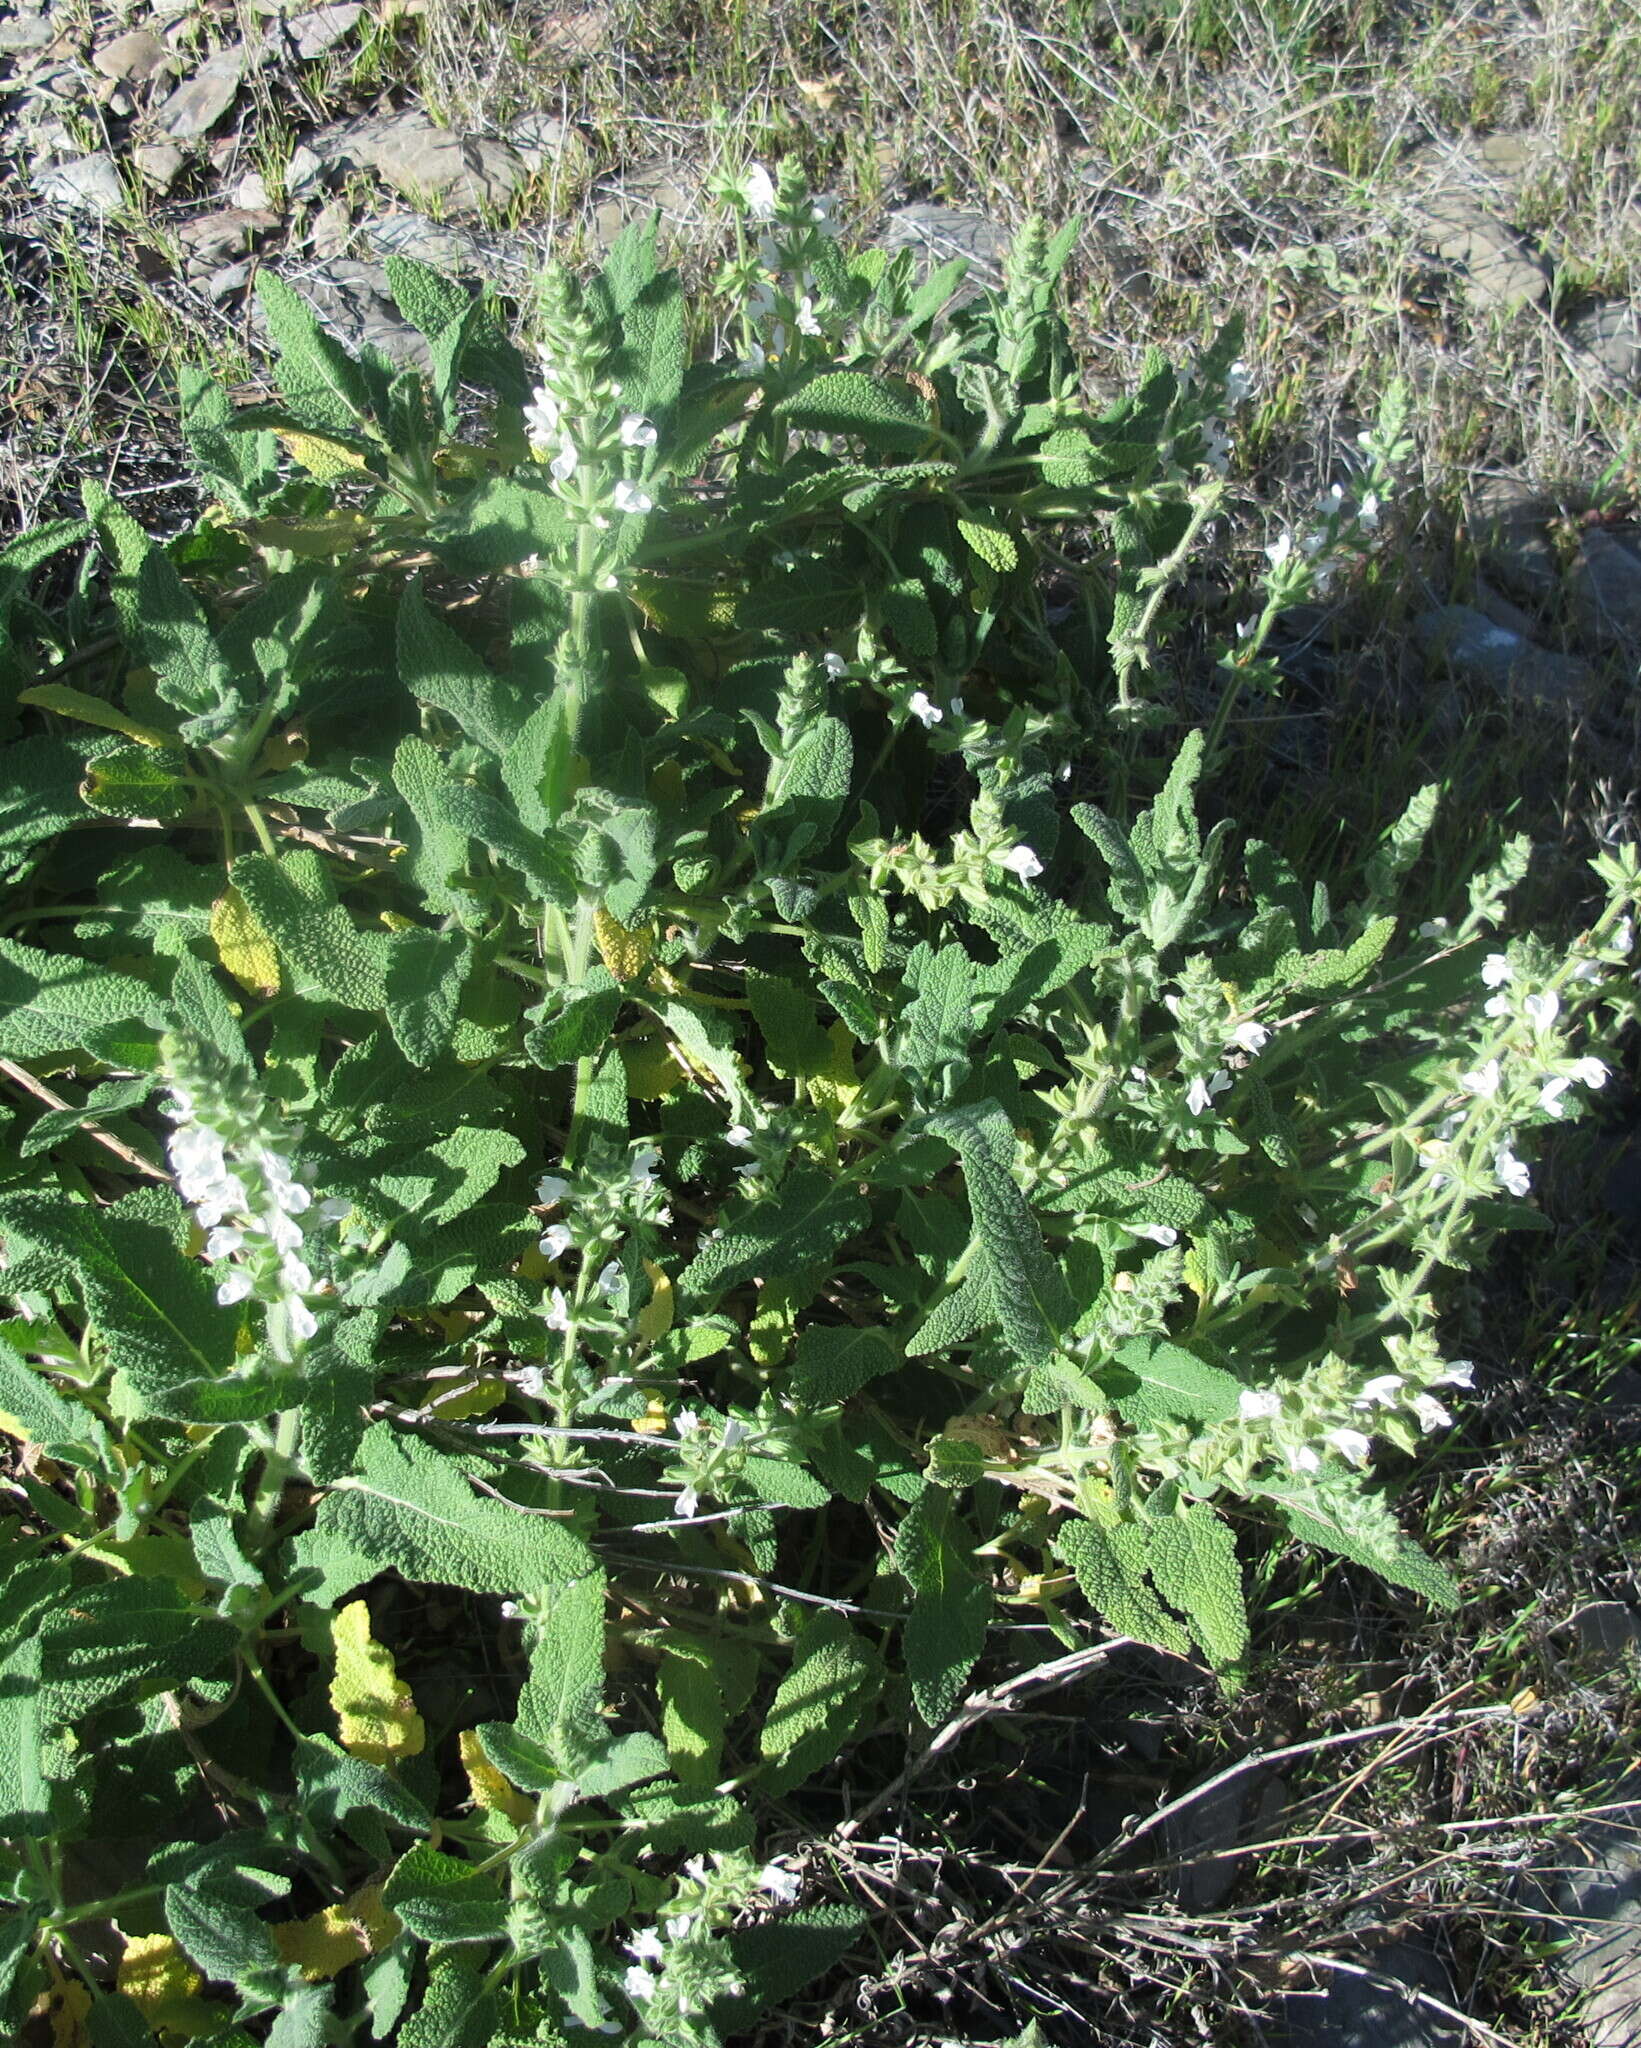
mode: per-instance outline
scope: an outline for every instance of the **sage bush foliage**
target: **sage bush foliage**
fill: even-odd
[[[1427,788],[1331,892],[1197,802],[1239,690],[1270,687],[1270,621],[1368,528],[1406,444],[1396,397],[1310,532],[1273,543],[1262,608],[1223,650],[1220,717],[1153,765],[1152,660],[1171,594],[1223,499],[1223,441],[1242,373],[1226,334],[1187,373],[1151,359],[1131,397],[1091,417],[1053,300],[1070,235],[1022,234],[1002,290],[941,320],[962,266],[915,283],[908,257],[846,256],[792,169],[728,186],[742,253],[699,307],[633,231],[590,284],[546,276],[536,367],[476,299],[407,260],[389,266],[429,371],[347,354],[275,278],[260,284],[281,367],[278,403],[242,412],[202,372],[183,388],[185,428],[210,505],[164,546],[107,496],[0,554],[4,703],[0,1056],[14,1091],[0,1164],[0,1421],[12,1442],[0,1603],[0,1788],[7,2013],[95,2043],[722,2041],[843,1951],[855,1917],[801,1900],[803,1856],[770,1857],[773,1802],[950,1718],[987,1651],[1016,1667],[1115,1634],[1201,1660],[1234,1686],[1249,1645],[1236,1531],[1285,1530],[1438,1602],[1455,1590],[1384,1504],[1372,1458],[1442,1428],[1469,1372],[1439,1341],[1439,1279],[1527,1224],[1534,1128],[1579,1112],[1630,1009],[1634,856],[1602,855],[1603,909],[1568,943],[1500,932],[1530,849],[1510,843],[1434,921],[1399,909],[1439,798]]]

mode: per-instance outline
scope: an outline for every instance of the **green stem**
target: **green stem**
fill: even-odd
[[[252,1558],[267,1540],[287,1481],[293,1468],[301,1430],[301,1410],[291,1407],[280,1414],[273,1441],[266,1455],[257,1489],[242,1536],[243,1547]]]

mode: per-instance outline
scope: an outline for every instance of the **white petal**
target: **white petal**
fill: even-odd
[[[1494,953],[1487,956],[1481,968],[1481,977],[1485,985],[1495,988],[1501,987],[1512,979],[1513,970],[1507,957],[1501,953]]]
[[[1270,1389],[1244,1389],[1239,1396],[1239,1417],[1246,1421],[1268,1419],[1279,1414],[1281,1407],[1280,1396]]]
[[[253,1283],[250,1275],[242,1270],[235,1270],[225,1277],[218,1285],[215,1298],[220,1305],[231,1305],[249,1297],[253,1291]]]

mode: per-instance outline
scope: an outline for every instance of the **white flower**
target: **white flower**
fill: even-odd
[[[1033,880],[1044,872],[1043,864],[1030,846],[1022,843],[1014,846],[999,862],[1002,867],[1023,880]]]
[[[823,666],[828,676],[835,680],[840,678],[846,673],[848,664],[842,655],[834,651],[829,651],[823,657]]]
[[[538,1203],[543,1206],[550,1206],[562,1200],[569,1190],[569,1182],[562,1177],[550,1174],[544,1174],[538,1179],[536,1190]]]
[[[643,1146],[634,1154],[629,1171],[630,1180],[636,1187],[647,1188],[655,1185],[654,1169],[660,1158],[659,1150],[650,1146]]]
[[[624,513],[643,514],[653,509],[654,501],[650,495],[627,480],[616,483],[612,496],[612,504],[617,511]]]
[[[549,463],[550,475],[560,483],[566,482],[575,472],[578,462],[578,454],[573,442],[566,438],[562,445],[560,453]]]
[[[1488,998],[1483,1007],[1485,1015],[1495,1018],[1507,1016],[1511,1009],[1511,1000],[1508,994],[1502,991]]]
[[[1381,502],[1376,493],[1370,492],[1363,499],[1358,511],[1358,522],[1367,531],[1376,531],[1380,523]]]
[[[1134,1236],[1152,1241],[1164,1247],[1174,1245],[1178,1239],[1178,1232],[1175,1227],[1164,1224],[1148,1223],[1136,1225],[1124,1223],[1120,1226]]]
[[[1399,1405],[1404,1383],[1400,1375],[1392,1373],[1376,1376],[1365,1383],[1359,1396],[1353,1404],[1358,1410],[1379,1406],[1389,1408]]]
[[[545,1375],[541,1367],[531,1366],[519,1370],[516,1375],[517,1383],[520,1391],[530,1398],[539,1400],[545,1397],[547,1384]]]
[[[1559,995],[1552,990],[1528,995],[1524,1000],[1523,1007],[1529,1020],[1540,1029],[1547,1029],[1554,1024],[1560,1009]]]
[[[721,1440],[723,1448],[732,1449],[736,1447],[752,1434],[750,1425],[738,1417],[730,1416],[724,1423]]]
[[[789,1904],[796,1900],[801,1890],[801,1881],[796,1874],[785,1870],[777,1863],[770,1863],[761,1872],[758,1881],[759,1887],[781,1904]]]
[[[204,1247],[205,1256],[208,1260],[215,1261],[228,1257],[243,1248],[245,1241],[245,1231],[234,1227],[220,1226],[208,1233]]]
[[[532,402],[525,410],[524,423],[529,441],[533,447],[542,447],[550,445],[558,432],[561,415],[560,402],[543,385],[532,393]]]
[[[1613,951],[1627,957],[1633,949],[1635,936],[1635,927],[1633,918],[1627,914],[1615,928],[1609,943]]]
[[[1326,1441],[1351,1463],[1361,1466],[1366,1464],[1371,1452],[1371,1441],[1369,1437],[1356,1429],[1342,1427],[1329,1431]]]
[[[907,710],[926,728],[930,728],[943,720],[944,714],[941,708],[935,705],[924,690],[913,690],[908,700]]]
[[[1474,1364],[1470,1359],[1450,1361],[1438,1378],[1437,1384],[1448,1384],[1469,1388],[1473,1386]]]
[[[1251,1055],[1257,1055],[1271,1038],[1269,1027],[1250,1019],[1241,1022],[1232,1030],[1230,1042]]]
[[[572,1248],[573,1240],[571,1230],[564,1223],[555,1223],[548,1226],[539,1240],[539,1249],[544,1255],[555,1260],[562,1258]]]
[[[640,1964],[635,1963],[626,1970],[623,1979],[623,1988],[630,1999],[641,2003],[653,1996],[658,1980]]]
[[[807,295],[802,298],[797,311],[796,324],[798,332],[809,337],[820,337],[823,330],[814,312],[812,299]]]
[[[1280,1414],[1281,1404],[1280,1396],[1276,1392],[1266,1389],[1244,1389],[1239,1396],[1239,1417],[1246,1422],[1271,1418]]]
[[[1485,985],[1492,988],[1500,988],[1512,980],[1513,972],[1510,962],[1504,954],[1495,952],[1487,956],[1482,965],[1481,977]]]
[[[307,1343],[317,1333],[318,1325],[316,1316],[306,1303],[299,1298],[294,1298],[287,1301],[286,1305],[291,1332],[298,1343]]]
[[[1320,1458],[1313,1449],[1305,1445],[1289,1445],[1284,1447],[1284,1453],[1291,1469],[1298,1472],[1314,1472],[1320,1468]]]
[[[654,1928],[644,1928],[634,1941],[624,1944],[625,1951],[637,1961],[661,1961],[664,1956],[664,1947]]]
[[[351,1214],[354,1206],[350,1198],[340,1197],[330,1197],[321,1200],[317,1206],[315,1213],[318,1220],[328,1225],[333,1225],[343,1221]]]
[[[1570,1074],[1547,1079],[1540,1090],[1539,1107],[1558,1119],[1563,1113],[1562,1097],[1572,1085],[1574,1077]]]
[[[253,1283],[250,1275],[242,1269],[236,1269],[224,1278],[216,1290],[216,1299],[219,1305],[228,1306],[248,1298],[253,1291]]]
[[[1193,1116],[1200,1116],[1210,1111],[1213,1097],[1230,1088],[1232,1084],[1231,1077],[1228,1072],[1221,1070],[1210,1077],[1197,1076],[1189,1084],[1186,1095],[1187,1106]]]
[[[701,1427],[700,1417],[697,1412],[687,1407],[678,1411],[674,1419],[674,1426],[680,1438],[695,1434]]]
[[[1417,935],[1421,937],[1440,937],[1445,935],[1449,928],[1449,920],[1443,916],[1423,922],[1418,928]]]
[[[1575,1061],[1571,1070],[1572,1078],[1591,1089],[1601,1089],[1608,1079],[1608,1068],[1599,1058],[1586,1055]]]
[[[1501,1072],[1497,1058],[1487,1061],[1483,1068],[1459,1075],[1458,1085],[1466,1093],[1474,1096],[1491,1099],[1497,1095],[1500,1086]]]
[[[610,1259],[598,1274],[596,1284],[599,1290],[607,1300],[612,1300],[624,1277],[622,1268],[618,1260]]]
[[[676,1943],[687,1938],[695,1925],[698,1915],[689,1912],[668,1916],[664,1924],[667,1938]]]
[[[631,448],[643,448],[655,446],[659,434],[654,424],[642,415],[629,413],[622,418],[619,430],[621,445]]]
[[[767,364],[766,352],[761,344],[755,340],[748,345],[747,353],[738,359],[735,366],[737,374],[744,376],[757,376],[762,374]]]
[[[571,1325],[568,1303],[562,1289],[556,1286],[550,1290],[544,1316],[546,1327],[555,1332],[569,1332]]]
[[[1287,561],[1293,550],[1292,536],[1285,532],[1274,542],[1266,546],[1264,551],[1272,567],[1277,568]]]
[[[686,1485],[679,1494],[674,1511],[674,1519],[686,1520],[694,1517],[697,1512],[699,1504],[699,1494],[697,1488],[692,1485]]]
[[[312,1291],[314,1283],[310,1268],[301,1260],[288,1256],[282,1261],[280,1275],[282,1283],[288,1292],[300,1294]]]
[[[1253,386],[1253,377],[1245,360],[1238,359],[1230,366],[1226,376],[1225,394],[1227,406],[1235,407],[1248,396]]]
[[[776,200],[775,184],[768,169],[761,164],[753,163],[742,181],[741,195],[753,216],[759,219],[770,219],[774,215]]]
[[[725,1134],[725,1140],[731,1147],[744,1148],[749,1145],[752,1134],[748,1126],[737,1123],[729,1127]]]
[[[1494,1164],[1499,1180],[1506,1191],[1519,1198],[1527,1195],[1531,1185],[1529,1168],[1507,1146],[1496,1152]]]
[[[1591,960],[1583,960],[1573,970],[1571,979],[1582,984],[1598,983],[1602,978],[1602,968],[1598,962]]]
[[[1415,1396],[1412,1404],[1414,1413],[1423,1433],[1428,1434],[1439,1428],[1452,1425],[1452,1416],[1439,1400],[1427,1393],[1420,1393]]]

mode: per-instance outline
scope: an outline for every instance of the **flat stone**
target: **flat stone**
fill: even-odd
[[[168,193],[183,169],[185,160],[182,152],[173,142],[141,143],[132,152],[132,161],[145,183],[162,195]]]
[[[233,208],[257,211],[265,211],[270,209],[271,202],[265,179],[255,171],[247,173],[236,182],[230,195]]]
[[[408,256],[450,275],[475,277],[499,281],[540,270],[544,252],[525,236],[483,233],[412,212],[397,212],[360,222],[360,231],[376,256],[383,258],[395,254]]]
[[[321,208],[314,218],[309,233],[309,245],[315,257],[324,261],[344,254],[353,237],[354,229],[352,218],[346,205],[340,201],[331,201]]]
[[[1575,1995],[1574,2014],[1592,2048],[1641,2048],[1641,1804],[1633,1804],[1601,1819],[1580,1824],[1572,1834],[1553,1845],[1555,1863],[1534,1873],[1539,1886],[1549,1888],[1550,1914],[1547,1930],[1552,1938],[1573,1939],[1557,1966]]]
[[[324,173],[324,161],[304,143],[297,143],[285,167],[284,186],[287,195],[293,199],[304,199],[312,196],[322,188]]]
[[[1414,637],[1427,663],[1470,681],[1482,683],[1507,699],[1560,709],[1582,704],[1589,692],[1594,678],[1587,662],[1540,647],[1517,632],[1493,622],[1482,611],[1466,605],[1449,605],[1427,612],[1414,621]]]
[[[366,344],[376,347],[391,360],[425,370],[431,366],[426,340],[401,317],[393,301],[383,266],[338,257],[313,270],[284,273],[332,332],[353,351]],[[257,331],[265,331],[265,321],[253,301],[252,322]]]
[[[520,157],[531,173],[538,173],[550,163],[568,156],[578,157],[584,149],[580,136],[573,127],[548,112],[537,110],[521,115],[506,130],[506,142]]]
[[[42,200],[75,211],[106,215],[118,210],[126,204],[126,194],[113,158],[107,151],[100,151],[66,163],[58,164],[36,173],[32,181]]]
[[[1517,477],[1484,478],[1469,494],[1464,507],[1467,530],[1489,575],[1521,603],[1541,608],[1553,601],[1560,587],[1560,566],[1546,529],[1562,510],[1555,500],[1534,490]]]
[[[278,217],[269,211],[229,207],[203,215],[181,225],[177,232],[190,268],[197,271],[214,268],[228,258],[236,258],[248,250],[256,233],[278,225]]]
[[[247,61],[245,46],[241,42],[218,51],[171,95],[155,115],[157,125],[175,140],[185,141],[201,139],[230,108],[238,92]]]
[[[1420,239],[1437,257],[1463,271],[1467,297],[1477,310],[1511,312],[1544,299],[1549,287],[1549,273],[1543,261],[1529,252],[1520,237],[1469,191],[1450,185],[1436,189],[1415,204],[1415,227]]]
[[[215,270],[206,278],[203,288],[207,297],[218,303],[244,288],[251,274],[252,266],[250,260],[241,260]]]
[[[52,42],[55,32],[51,22],[44,14],[19,12],[0,20],[0,54],[18,54],[46,47]]]
[[[1621,1671],[1641,1653],[1641,1613],[1627,1603],[1616,1601],[1596,1601],[1581,1607],[1569,1619],[1568,1626],[1575,1630],[1580,1653],[1601,1660],[1608,1668]]]
[[[533,24],[533,35],[537,50],[567,64],[575,64],[602,53],[610,47],[613,32],[611,9],[595,5],[582,8],[550,11],[536,18]]]
[[[1446,2005],[1454,2005],[1453,1987],[1440,1961],[1427,1950],[1410,1942],[1397,1942],[1361,1957],[1346,1959],[1372,1975],[1366,1978],[1351,1971],[1326,1972],[1326,1990],[1318,1997],[1289,1997],[1282,2002],[1292,2048],[1464,2048],[1468,2032],[1416,1996],[1422,1992]]]
[[[1013,239],[1008,229],[986,215],[970,210],[919,202],[890,213],[880,238],[881,246],[892,253],[906,247],[916,251],[915,273],[920,283],[951,258],[964,257],[970,269],[951,299],[948,310],[955,310],[1002,284],[1003,264]]]
[[[1610,384],[1622,390],[1641,390],[1641,302],[1612,301],[1598,306],[1575,319],[1568,328],[1569,339],[1587,356],[1592,367]]]
[[[632,221],[645,218],[658,209],[666,226],[675,228],[694,219],[700,204],[700,183],[692,166],[660,159],[630,167],[616,178],[602,182],[597,189],[606,195],[594,209],[591,226],[594,242],[606,250]]]
[[[99,48],[92,57],[92,66],[105,78],[127,84],[140,85],[177,68],[177,61],[171,50],[158,38],[146,30],[131,30]]]
[[[1582,535],[1578,558],[1567,581],[1570,616],[1583,643],[1594,651],[1631,654],[1641,650],[1641,558],[1608,532],[1596,527]]]
[[[311,61],[323,55],[352,32],[365,11],[358,0],[334,0],[334,4],[328,4],[290,18],[285,25],[300,58]]]
[[[503,143],[480,137],[462,136],[440,127],[418,112],[363,118],[321,131],[310,139],[310,146],[327,162],[373,171],[395,190],[412,199],[439,199],[449,211],[476,212],[483,206],[503,207],[528,174],[519,153]]]

